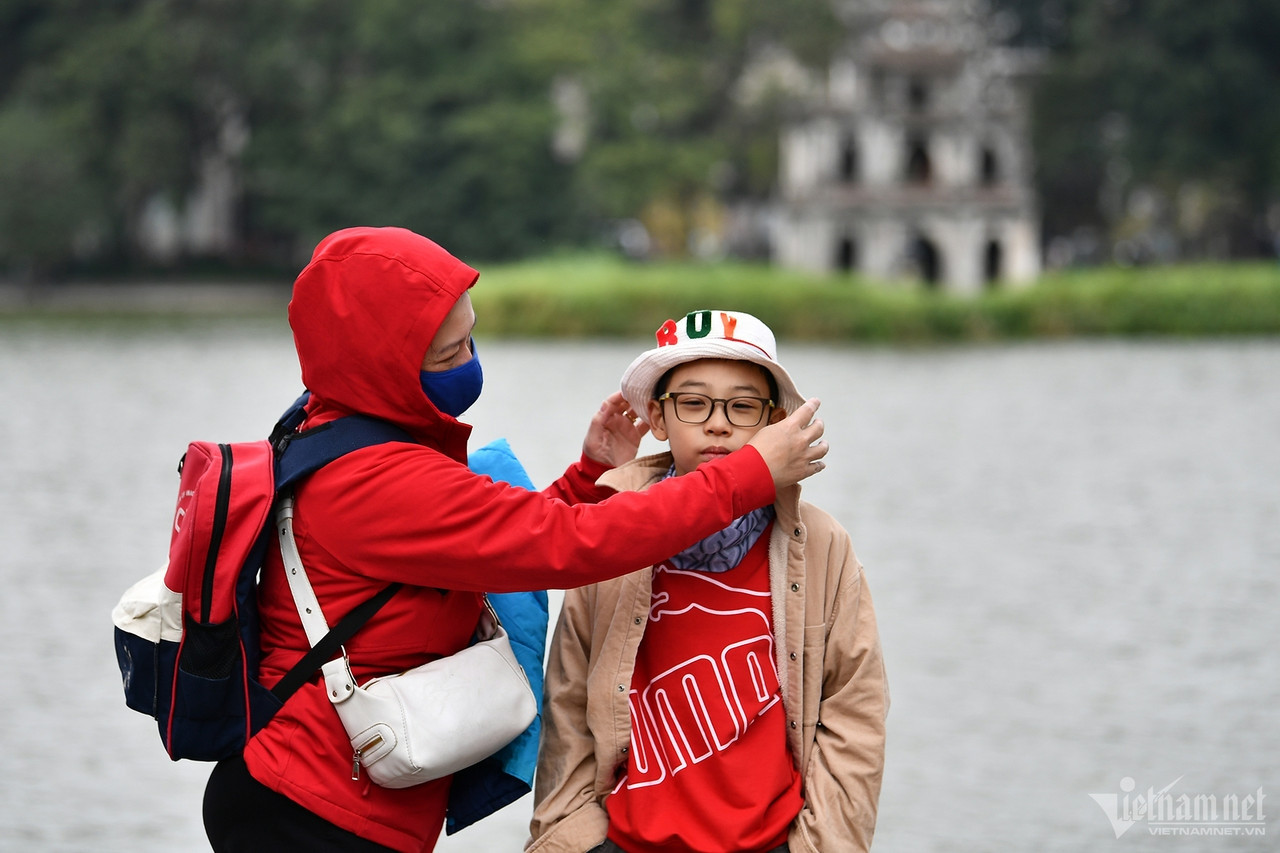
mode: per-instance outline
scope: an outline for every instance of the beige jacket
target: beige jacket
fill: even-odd
[[[769,554],[775,644],[791,753],[803,775],[804,806],[791,829],[787,845],[792,853],[869,850],[873,835],[884,760],[885,726],[889,697],[872,600],[847,532],[828,514],[801,500],[798,485],[779,492]],[[615,785],[619,768],[625,764],[630,740],[628,696],[634,663],[651,602],[652,568],[567,592],[547,658],[542,731],[529,852],[584,853],[605,839],[608,821],[602,802]],[[639,459],[604,475],[599,482],[620,490],[640,490],[661,479],[672,464],[669,453]]]

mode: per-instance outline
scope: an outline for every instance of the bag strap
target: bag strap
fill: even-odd
[[[298,428],[306,418],[305,407],[310,397],[310,391],[304,391],[279,419],[269,438],[275,457],[275,487],[277,494],[284,493],[303,478],[349,452],[370,445],[396,441],[413,443],[412,437],[404,430],[388,422],[362,415],[350,415],[299,433]],[[316,602],[313,606],[323,628],[318,637],[307,636],[313,647],[271,690],[283,702],[295,692],[363,626],[403,585],[394,582],[363,602],[346,615],[330,633]],[[291,542],[292,499],[289,495],[289,538]],[[306,580],[299,556],[295,562]]]
[[[276,513],[276,526],[283,563],[291,593],[309,643],[314,647],[329,633],[329,627],[305,570],[293,532],[294,499],[292,493],[284,493],[278,499]]]
[[[312,648],[271,690],[283,702],[310,679],[311,675],[333,657],[343,646],[404,584],[393,582],[349,612],[331,632],[328,627],[301,560],[292,531],[293,499],[291,494],[286,493],[279,500],[276,519],[284,566],[297,609]]]

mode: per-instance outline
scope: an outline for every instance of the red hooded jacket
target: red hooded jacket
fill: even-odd
[[[357,681],[396,672],[457,651],[467,643],[479,618],[482,592],[574,587],[628,573],[657,562],[727,525],[734,517],[774,501],[774,483],[759,453],[740,452],[642,492],[615,493],[593,482],[605,469],[584,457],[542,493],[513,488],[472,473],[465,464],[470,427],[435,409],[421,388],[419,373],[423,356],[446,314],[479,274],[428,239],[399,228],[352,228],[326,237],[296,281],[288,313],[305,385],[312,393],[305,429],[355,411],[394,422],[419,443],[392,443],[356,450],[322,469],[297,488],[294,528],[300,553],[329,624],[392,580],[406,584],[346,646]],[[414,853],[433,849],[445,817],[449,778],[394,791],[351,776],[353,750],[316,674],[248,745],[244,755],[252,777],[337,825],[392,849]],[[263,681],[273,685],[309,648],[277,553],[270,553],[260,588]]]

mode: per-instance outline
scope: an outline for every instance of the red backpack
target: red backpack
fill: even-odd
[[[259,648],[256,586],[268,543],[274,541],[272,515],[275,497],[324,465],[357,448],[390,441],[413,441],[400,427],[355,414],[300,433],[296,431],[303,418],[306,393],[284,415],[269,439],[235,443],[192,442],[179,465],[180,480],[167,566],[130,586],[113,612],[115,644],[127,705],[156,719],[164,746],[172,759],[218,760],[239,753],[248,741],[301,685],[395,593],[401,584],[391,584],[353,610],[271,690],[258,681]]]

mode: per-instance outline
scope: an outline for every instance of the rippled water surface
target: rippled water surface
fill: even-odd
[[[1036,851],[1264,851],[1280,845],[1280,395],[1280,341],[1181,343],[1074,343],[913,351],[787,346],[782,355],[804,393],[821,397],[832,448],[829,469],[806,486],[806,496],[833,512],[851,532],[875,596],[893,692],[889,748],[876,849],[893,853]],[[150,721],[124,707],[111,645],[110,609],[126,586],[164,561],[177,460],[189,440],[258,438],[301,388],[284,321],[173,330],[77,330],[0,326],[0,645],[11,685],[1,732],[0,831],[5,849],[137,853],[203,849],[199,805],[207,765],[168,762]],[[505,435],[541,485],[576,457],[587,420],[643,343],[481,343],[487,391],[470,414],[476,444]],[[1118,805],[1176,782],[1171,793],[1242,799],[1263,791],[1262,836],[1164,837],[1145,817],[1117,834],[1098,800]],[[440,844],[442,850],[520,850],[531,800],[527,797],[486,822]]]

